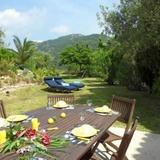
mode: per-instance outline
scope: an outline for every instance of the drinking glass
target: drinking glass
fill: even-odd
[[[90,108],[92,105],[92,100],[90,99],[87,100],[87,104]]]
[[[85,111],[81,111],[83,112],[80,112],[80,121],[84,121],[85,119],[85,113],[86,115]]]
[[[46,109],[49,110],[53,109],[52,104],[52,100],[51,102],[50,97],[48,100]]]

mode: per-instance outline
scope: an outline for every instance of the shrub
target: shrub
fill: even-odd
[[[57,75],[57,74],[54,68],[50,69],[38,69],[33,73],[35,73],[35,77],[37,81],[41,83],[43,78],[46,76],[53,76]]]
[[[14,64],[12,63],[7,62],[9,61],[4,60],[2,61],[0,61],[0,76],[7,75],[12,72],[14,72],[10,70],[13,68],[14,68]]]
[[[153,93],[154,93],[160,96],[160,77],[158,78],[157,78],[153,86]]]
[[[128,89],[133,90],[143,90],[143,87],[141,81],[139,77],[138,72],[135,65],[131,64],[132,63],[128,63],[124,61],[120,64],[119,69],[117,75],[118,81],[119,79],[120,84],[126,86]]]
[[[22,70],[18,69],[17,72],[17,82],[23,81],[27,83],[30,83],[34,81],[35,77],[34,73],[31,71],[25,68],[25,69]]]

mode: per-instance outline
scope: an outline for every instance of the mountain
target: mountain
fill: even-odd
[[[45,41],[37,43],[37,49],[40,51],[44,52],[48,52],[54,55],[57,55],[62,52],[64,48],[71,46],[77,43],[87,44],[92,48],[96,48],[98,44],[99,38],[106,39],[107,39],[107,37],[103,35],[97,34],[85,35],[87,36],[80,34],[71,34],[69,35],[63,36],[56,39],[50,40]]]

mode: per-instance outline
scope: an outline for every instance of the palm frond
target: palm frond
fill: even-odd
[[[34,51],[34,46],[32,42],[27,40],[27,38],[24,39],[22,43],[19,38],[16,36],[15,35],[13,40],[16,48],[17,49],[13,51],[17,54],[17,64],[22,65],[24,65],[26,62],[32,55]]]

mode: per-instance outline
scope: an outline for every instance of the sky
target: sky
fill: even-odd
[[[5,33],[5,41],[8,46],[12,46],[13,35],[15,35],[22,39],[26,37],[30,40],[38,41],[42,41],[50,39],[54,39],[61,36],[69,34],[75,34],[75,33],[87,35],[95,33],[101,33],[102,29],[99,27],[96,15],[97,12],[100,12],[100,5],[106,5],[109,9],[113,9],[113,5],[119,3],[119,0],[0,0],[0,26]]]

